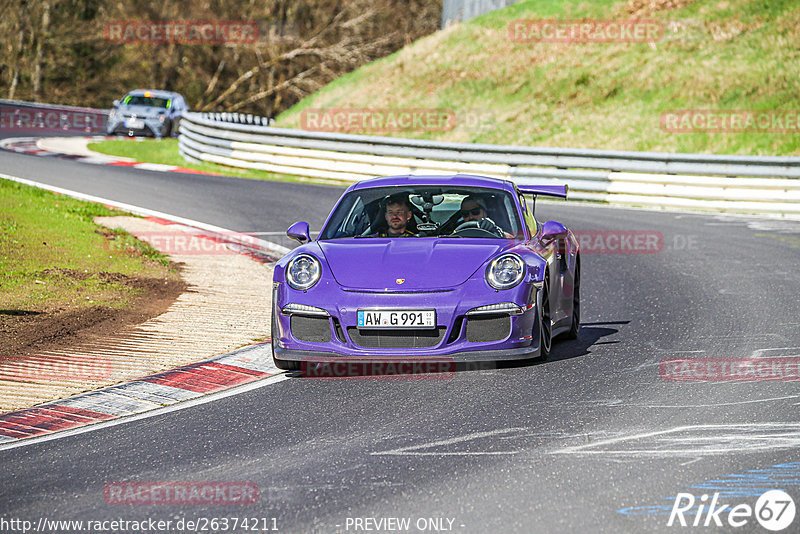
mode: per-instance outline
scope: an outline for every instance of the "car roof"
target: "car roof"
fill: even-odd
[[[381,187],[404,186],[408,187],[429,185],[436,186],[459,187],[480,187],[513,191],[513,184],[509,181],[500,179],[481,176],[462,174],[454,175],[402,175],[374,178],[356,182],[347,191]]]
[[[179,97],[184,98],[179,93],[168,91],[163,90],[141,89],[136,89],[128,92],[126,95],[137,96],[142,96],[149,92],[152,96],[160,98],[172,98]]]

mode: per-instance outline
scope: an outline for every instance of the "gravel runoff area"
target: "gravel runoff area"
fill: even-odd
[[[247,256],[230,251],[224,245],[186,232],[186,228],[133,217],[97,217],[95,222],[111,228],[121,228],[138,237],[145,239],[176,262],[184,264],[181,275],[189,287],[164,313],[143,323],[122,328],[118,333],[57,350],[47,350],[14,362],[5,363],[0,379],[0,413],[29,407],[206,359],[258,341],[266,340],[270,334],[272,265],[259,263]]]

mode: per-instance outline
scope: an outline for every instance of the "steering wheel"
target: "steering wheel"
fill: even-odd
[[[486,220],[482,220],[478,221],[467,221],[462,223],[454,230],[452,235],[457,235],[463,237],[499,237],[497,233],[484,227],[489,225],[488,221],[484,222]]]

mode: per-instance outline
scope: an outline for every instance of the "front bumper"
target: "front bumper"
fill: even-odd
[[[488,289],[484,280],[471,280],[452,290],[421,292],[371,292],[347,291],[340,288],[327,288],[325,303],[316,302],[306,293],[293,290],[283,283],[276,283],[273,292],[273,339],[274,355],[277,360],[300,363],[323,358],[334,360],[344,358],[348,361],[368,361],[372,358],[393,358],[404,360],[446,359],[453,362],[476,362],[532,359],[540,356],[537,293],[534,282],[524,282],[511,290],[497,291]],[[401,330],[359,330],[356,326],[357,310],[370,308],[397,309],[436,309],[437,327],[435,331]],[[520,308],[514,313],[507,311],[474,315],[475,308],[498,303],[514,303]],[[299,304],[317,309],[307,313],[294,311],[289,314],[282,313],[288,304]]]
[[[169,118],[162,122],[156,118],[150,119],[138,119],[142,122],[136,127],[125,126],[125,122],[131,118],[127,117],[113,120],[109,120],[106,130],[108,135],[148,136],[149,137],[164,137],[167,133],[169,129]]]
[[[347,355],[324,351],[312,351],[296,350],[274,347],[274,358],[282,361],[312,364],[322,364],[331,363],[341,360],[356,364],[369,365],[378,362],[391,362],[400,363],[416,361],[423,361],[449,363],[467,363],[490,362],[525,360],[538,358],[541,353],[538,340],[526,347],[491,350],[472,350],[453,353],[438,356],[430,353],[422,354],[416,354],[408,353],[404,355],[398,354],[393,356],[386,353]]]

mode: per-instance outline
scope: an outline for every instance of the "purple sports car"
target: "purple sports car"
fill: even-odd
[[[537,195],[566,198],[566,185],[517,185],[510,181],[477,176],[457,175],[453,176],[398,176],[364,180],[349,187],[335,206],[316,240],[311,239],[307,222],[297,222],[286,233],[302,244],[276,263],[273,282],[272,345],[276,365],[281,369],[300,370],[302,362],[322,357],[349,362],[386,356],[408,359],[447,358],[455,362],[488,361],[547,358],[555,335],[576,338],[580,323],[580,255],[574,234],[555,220],[540,224],[532,214]]]

